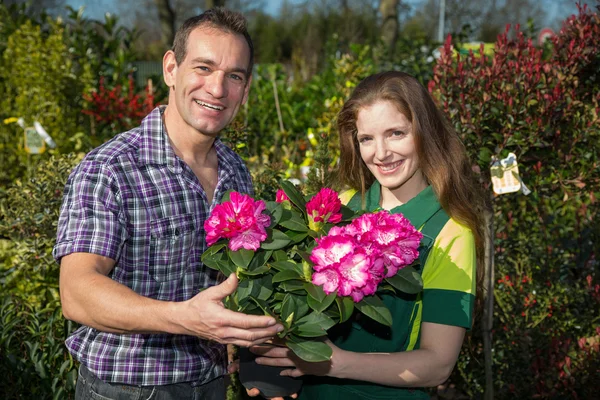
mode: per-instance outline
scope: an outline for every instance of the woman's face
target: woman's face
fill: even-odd
[[[402,204],[414,197],[427,186],[426,180],[419,167],[419,159],[416,151],[415,140],[412,128],[412,124],[402,112],[390,101],[381,100],[359,109],[356,123],[358,140],[361,158],[382,187],[382,196],[383,202],[391,194]]]

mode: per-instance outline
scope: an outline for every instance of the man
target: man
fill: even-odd
[[[229,124],[247,99],[253,63],[253,49],[244,18],[240,14],[222,9],[214,9],[186,21],[176,34],[173,49],[166,52],[163,61],[164,81],[170,89],[167,107],[156,108],[144,119],[139,127],[124,133],[89,153],[68,179],[59,222],[54,256],[60,263],[60,290],[64,316],[83,325],[66,340],[67,348],[81,364],[75,398],[100,398],[221,399],[225,396],[223,376],[226,372],[226,343],[247,346],[264,342],[284,328],[269,316],[250,316],[226,310],[221,301],[237,288],[235,274],[219,285],[217,273],[202,265],[199,258],[206,247],[203,223],[226,190],[252,192],[250,175],[240,158],[217,139],[220,131]]]

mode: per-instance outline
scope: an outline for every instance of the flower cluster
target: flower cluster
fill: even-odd
[[[353,220],[351,224],[341,227],[333,227],[327,236],[316,240],[318,244],[313,250],[310,258],[313,262],[315,272],[312,276],[312,282],[316,285],[322,286],[325,293],[329,294],[337,291],[339,296],[351,296],[355,302],[361,301],[364,296],[373,295],[384,277],[389,278],[395,275],[399,269],[411,264],[418,256],[417,250],[422,236],[406,218],[399,214],[393,215],[384,210],[371,214],[365,214]]]
[[[342,204],[337,193],[329,188],[324,188],[308,200],[290,182],[284,181],[274,201],[253,200],[250,196],[234,192],[228,193],[205,222],[206,238],[209,247],[202,256],[202,262],[209,267],[218,270],[227,276],[234,272],[239,278],[238,289],[224,301],[228,308],[250,314],[267,314],[275,316],[284,327],[279,336],[294,353],[306,361],[327,361],[331,355],[331,348],[317,338],[325,336],[328,329],[349,319],[355,310],[384,325],[391,326],[393,318],[376,291],[385,280],[387,289],[415,293],[422,290],[422,278],[410,265],[418,256],[417,249],[421,235],[404,217],[383,212],[367,214],[357,213]]]
[[[264,201],[260,200],[256,201],[247,195],[236,192],[231,192],[229,201],[220,204],[215,207],[209,218],[205,221],[204,228],[206,232],[206,241],[209,246],[215,243],[222,238],[229,239],[229,248],[234,251],[243,248],[247,250],[257,250],[262,242],[267,238],[266,228],[270,225],[270,217],[262,213],[266,206]]]

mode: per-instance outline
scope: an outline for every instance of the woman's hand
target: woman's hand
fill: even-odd
[[[229,374],[233,374],[234,373],[239,372],[239,359],[237,359],[230,362],[227,369]],[[261,394],[260,390],[256,388],[251,388],[253,389],[246,389],[247,394],[251,397],[256,397],[261,395]],[[273,398],[269,398],[269,400],[286,400],[282,397],[275,397]],[[295,393],[289,396],[289,397],[293,399],[297,399],[298,395],[299,394]]]
[[[290,369],[286,369],[281,372],[281,376],[299,377],[305,375],[315,375],[320,376],[331,375],[333,367],[333,361],[336,356],[341,350],[327,339],[325,342],[332,348],[333,352],[331,359],[324,362],[306,362],[295,355],[289,348],[276,346],[265,344],[257,345],[250,347],[250,351],[258,356],[254,362],[263,365],[282,367],[290,367]]]

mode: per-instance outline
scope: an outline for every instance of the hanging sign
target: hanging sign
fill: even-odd
[[[519,174],[516,155],[513,153],[509,153],[507,157],[501,160],[496,158],[494,159],[490,168],[492,184],[494,193],[499,194],[513,193],[521,190],[523,194],[527,195],[531,192],[524,184]]]
[[[25,151],[30,154],[42,154],[45,150],[45,143],[42,137],[38,133],[35,127],[26,127],[24,130],[25,147]]]
[[[45,151],[46,143],[51,148],[55,148],[56,144],[43,127],[38,121],[34,121],[34,127],[26,127],[23,118],[20,118],[15,122],[24,129],[24,140],[26,153],[35,154],[39,154]]]

